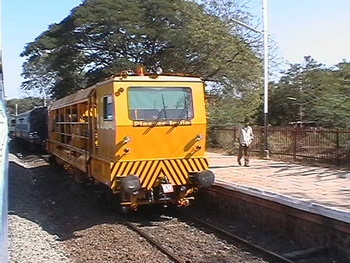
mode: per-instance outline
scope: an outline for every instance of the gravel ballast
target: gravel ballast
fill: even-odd
[[[74,183],[73,179],[60,166],[51,166],[43,159],[24,150],[21,146],[12,145],[9,161],[9,213],[8,217],[9,227],[9,262],[27,263],[64,262],[82,263],[89,262],[97,263],[116,262],[168,263],[172,262],[169,258],[136,233],[128,228],[124,223],[126,219],[109,208],[99,194],[99,189],[92,186],[85,186]],[[190,263],[229,262],[264,262],[264,261],[223,241],[211,234],[205,233],[193,227],[184,227],[174,234],[168,235],[163,231],[156,235],[166,243],[175,248],[175,252]],[[137,221],[138,215],[132,217]],[[161,219],[156,217],[155,222]]]

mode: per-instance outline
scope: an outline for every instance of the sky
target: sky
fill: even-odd
[[[305,56],[310,56],[320,63],[330,67],[344,60],[350,62],[350,0],[268,0],[268,31],[271,38],[275,41],[282,56],[288,63],[302,63]],[[70,14],[71,9],[81,4],[81,0],[59,0],[54,1],[42,0],[2,0],[2,49],[5,93],[6,99],[23,98],[29,95],[19,88],[23,80],[21,76],[24,59],[19,56],[27,43],[31,42],[53,23],[58,23]],[[250,12],[256,16],[258,21],[262,21],[262,0],[243,0],[240,2],[246,2]],[[262,25],[257,22],[256,26],[261,29]]]

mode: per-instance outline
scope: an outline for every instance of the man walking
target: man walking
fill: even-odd
[[[244,122],[245,122],[244,127],[241,128],[238,133],[239,146],[238,159],[238,164],[242,166],[241,159],[244,155],[244,166],[248,167],[249,166],[250,148],[251,142],[253,141],[254,137],[253,131],[250,125],[250,119],[246,118]]]

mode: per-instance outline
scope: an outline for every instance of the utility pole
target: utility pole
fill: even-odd
[[[268,66],[269,62],[268,35],[268,0],[263,0],[263,31],[259,31],[240,21],[234,19],[230,19],[234,22],[252,31],[263,35],[264,39],[264,95],[264,99],[263,97],[264,105],[263,111],[264,115],[264,143],[263,147],[264,153],[264,158],[266,159],[270,159],[269,155],[268,144],[268,88],[269,78],[268,73],[269,69]]]
[[[268,46],[268,0],[263,0],[263,23],[264,27],[263,31],[264,37],[264,150],[265,156],[263,156],[267,159],[270,159],[269,155],[268,144],[268,91],[268,57],[269,53]]]

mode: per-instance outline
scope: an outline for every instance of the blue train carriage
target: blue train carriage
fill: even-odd
[[[14,133],[15,137],[26,141],[33,145],[42,146],[44,149],[46,141],[48,137],[47,122],[47,107],[37,107],[29,111],[17,115],[15,129]]]

